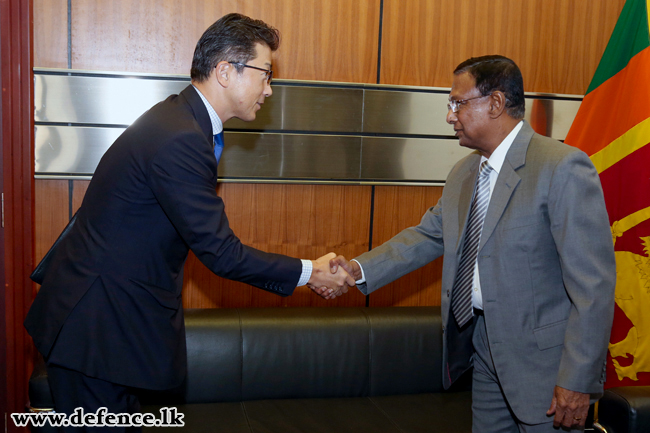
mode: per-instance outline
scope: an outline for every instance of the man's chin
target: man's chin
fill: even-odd
[[[250,122],[256,119],[256,113],[251,113],[244,116],[233,116],[238,119],[246,122]]]
[[[463,147],[473,150],[477,150],[477,149],[476,145],[465,139],[461,138],[459,138],[459,144],[462,148]]]

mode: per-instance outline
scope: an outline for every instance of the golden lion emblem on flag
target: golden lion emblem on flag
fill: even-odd
[[[636,381],[638,372],[650,372],[650,315],[648,309],[650,302],[650,236],[641,238],[646,256],[642,256],[628,251],[616,251],[617,278],[615,300],[617,304],[633,324],[626,337],[620,342],[609,344],[609,350],[619,380],[626,378]],[[619,357],[628,358],[628,354],[633,356],[633,362],[627,366],[622,366],[615,358]],[[614,240],[623,233],[624,229],[615,223],[612,227]],[[640,215],[637,215],[637,223]]]

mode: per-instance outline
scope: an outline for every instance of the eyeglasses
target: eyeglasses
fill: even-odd
[[[450,110],[454,113],[457,113],[459,110],[461,105],[465,105],[468,101],[476,99],[485,98],[483,97],[491,96],[491,92],[490,94],[461,100],[452,100],[450,99],[447,105],[448,110]]]
[[[261,71],[265,72],[265,74],[266,80],[268,85],[270,85],[272,81],[273,71],[270,69],[265,69],[245,64],[238,62],[228,62],[231,64],[241,66],[247,68],[255,69]]]

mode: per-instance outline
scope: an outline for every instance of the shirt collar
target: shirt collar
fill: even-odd
[[[521,129],[523,125],[523,121],[520,121],[507,136],[492,153],[489,159],[484,156],[481,157],[481,163],[486,160],[488,160],[489,164],[492,168],[498,174],[502,167],[507,153],[513,143],[515,138]]]
[[[209,115],[211,121],[212,127],[213,135],[217,135],[223,131],[223,125],[221,120],[212,106],[202,93],[193,85],[192,85],[197,92],[201,99],[205,105]]]

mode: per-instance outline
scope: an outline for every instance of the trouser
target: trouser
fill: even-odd
[[[140,404],[138,398],[131,388],[87,376],[80,372],[49,364],[47,366],[48,378],[57,413],[65,413],[70,418],[78,408],[82,408],[84,414],[97,413],[100,408],[107,408],[106,413],[115,414],[131,414],[140,412]],[[76,432],[87,431],[98,432],[102,431],[114,433],[127,432],[141,432],[141,427],[114,427],[61,427],[59,431],[66,432]]]
[[[476,324],[473,335],[474,357],[474,366],[472,388],[473,433],[556,433],[560,430],[553,428],[553,417],[549,417],[549,421],[541,424],[529,425],[518,420],[511,409],[500,385],[490,351],[484,316],[479,312],[475,312],[475,318]]]

